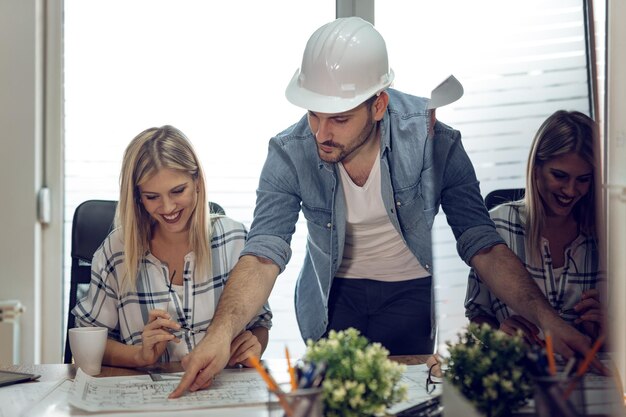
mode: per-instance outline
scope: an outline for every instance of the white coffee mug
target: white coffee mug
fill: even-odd
[[[76,365],[89,375],[98,375],[101,371],[101,366],[107,339],[108,329],[104,327],[78,327],[69,329],[69,339],[71,351]]]

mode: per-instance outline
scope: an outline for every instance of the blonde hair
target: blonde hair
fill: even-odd
[[[540,127],[532,143],[526,171],[526,191],[524,199],[524,203],[526,210],[526,251],[534,264],[541,260],[541,234],[546,216],[544,205],[539,194],[535,172],[536,168],[557,157],[570,153],[575,153],[594,168],[589,192],[577,202],[573,209],[573,216],[582,232],[595,236],[596,211],[595,196],[595,171],[594,148],[597,143],[598,133],[596,124],[591,118],[580,112],[559,110],[547,118]]]
[[[126,270],[126,274],[122,279],[121,287],[129,292],[135,288],[137,276],[141,268],[142,259],[149,249],[149,243],[152,237],[152,227],[154,222],[141,203],[139,186],[163,169],[171,169],[187,173],[195,180],[197,189],[197,204],[190,218],[189,237],[189,244],[196,257],[196,267],[194,276],[202,276],[210,270],[211,259],[209,239],[211,235],[208,206],[204,174],[200,163],[190,142],[181,131],[169,125],[144,130],[132,140],[125,150],[120,177],[120,196],[116,214],[116,226],[121,228],[123,233]]]

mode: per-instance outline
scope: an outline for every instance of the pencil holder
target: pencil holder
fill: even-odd
[[[586,415],[585,397],[584,388],[584,378],[566,378],[562,376],[539,376],[533,378],[534,382],[534,398],[536,415],[539,417],[551,417],[555,416],[570,417],[577,417]]]
[[[276,417],[280,416],[289,417],[323,417],[322,387],[314,388],[300,389],[282,394],[277,394],[271,391],[269,393],[269,397],[268,408],[270,417]]]

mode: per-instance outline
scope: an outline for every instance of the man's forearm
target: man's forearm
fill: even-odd
[[[218,333],[224,337],[229,337],[229,341],[234,339],[258,312],[267,300],[275,282],[279,269],[274,263],[266,259],[248,255],[242,257],[232,271],[221,296],[211,325],[207,331],[207,335]]]
[[[519,314],[540,327],[545,319],[554,319],[556,313],[550,305],[538,286],[532,279],[519,259],[506,245],[500,244],[483,250],[474,256],[470,263],[477,272],[481,279],[489,288],[494,295],[503,301]]]

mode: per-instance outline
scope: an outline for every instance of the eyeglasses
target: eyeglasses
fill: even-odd
[[[442,383],[443,379],[442,377],[435,376],[434,377],[432,373],[435,366],[440,366],[440,362],[437,362],[432,365],[429,368],[428,374],[426,382],[426,390],[428,394],[431,394],[436,389],[436,385]]]

